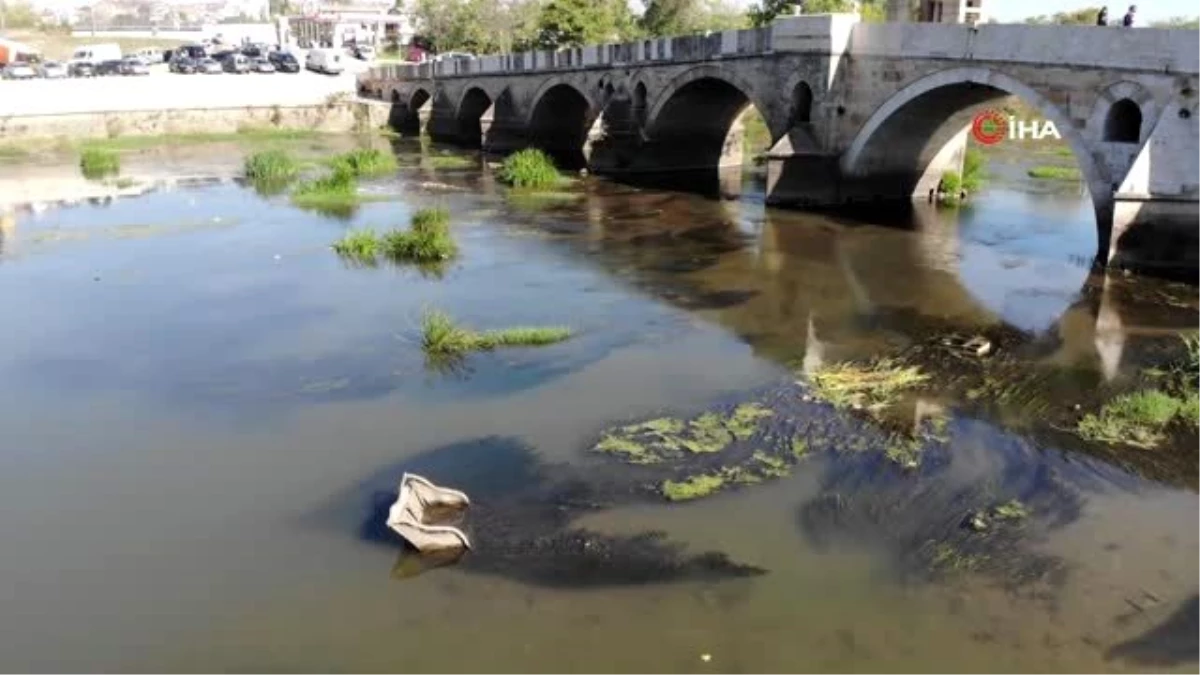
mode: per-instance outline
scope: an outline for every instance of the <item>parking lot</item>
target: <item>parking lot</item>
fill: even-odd
[[[369,65],[353,59],[343,59],[347,70],[338,76],[321,75],[303,70],[299,73],[249,74],[177,74],[168,72],[165,64],[152,67],[151,74],[142,76],[109,76],[89,78],[14,80],[0,80],[0,116],[50,115],[95,112],[240,107],[313,105],[324,101],[332,94],[355,91],[355,77]],[[303,53],[296,56],[303,65]]]

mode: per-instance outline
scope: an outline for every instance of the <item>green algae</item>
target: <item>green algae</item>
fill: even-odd
[[[745,440],[751,437],[758,431],[760,420],[774,415],[773,411],[758,403],[744,403],[738,405],[725,423],[727,429],[737,440]]]
[[[1018,500],[1014,499],[997,506],[993,510],[993,516],[1000,520],[1020,520],[1028,517],[1029,511],[1025,505]]]
[[[728,415],[706,412],[688,421],[665,417],[623,426],[604,432],[593,450],[621,455],[631,462],[639,464],[653,464],[690,455],[715,454],[726,450],[736,441],[745,441],[760,432],[761,421],[775,414],[759,403],[745,403],[738,406]]]
[[[883,358],[865,364],[846,362],[829,365],[813,374],[810,378],[813,392],[817,397],[839,408],[859,409],[874,413],[880,412],[894,405],[903,393],[926,382],[929,378],[919,367],[906,365],[898,360]]]
[[[790,448],[794,458],[799,459],[807,455],[809,448],[807,440],[803,436],[797,435],[791,439]]]
[[[663,482],[661,489],[664,496],[671,501],[684,501],[698,499],[712,494],[720,490],[725,483],[725,479],[718,475],[700,474],[677,482],[669,480]]]

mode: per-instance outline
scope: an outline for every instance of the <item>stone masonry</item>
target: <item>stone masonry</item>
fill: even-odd
[[[924,198],[946,171],[959,169],[972,119],[1004,97],[1016,95],[1053,123],[1072,148],[1097,215],[1097,263],[1117,262],[1144,270],[1196,273],[1200,189],[1200,128],[1197,113],[1200,36],[1196,31],[1062,26],[860,23],[856,14],[785,17],[764,28],[628,43],[374,68],[359,78],[359,92],[392,102],[392,125],[498,153],[535,145],[600,173],[618,175],[701,170],[719,181],[722,168],[741,164],[740,116],[753,104],[770,128],[768,200],[777,205],[829,207],[859,201]]]

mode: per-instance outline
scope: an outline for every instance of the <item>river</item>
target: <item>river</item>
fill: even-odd
[[[363,187],[381,198],[335,216],[296,208],[283,196],[263,197],[238,181],[242,149],[226,144],[145,150],[125,158],[123,172],[136,180],[116,194],[75,179],[72,157],[28,166],[0,190],[20,195],[0,232],[0,429],[0,542],[4,601],[0,616],[0,668],[7,671],[1023,671],[1196,670],[1198,511],[1194,430],[1155,450],[1101,447],[1061,430],[1058,418],[1131,386],[1197,322],[1196,289],[1152,280],[1089,275],[1096,233],[1087,196],[999,180],[962,208],[844,217],[764,208],[761,180],[749,175],[741,200],[721,200],[584,179],[555,199],[513,199],[485,167],[434,169],[445,149],[396,141],[403,168]],[[943,448],[915,471],[838,445],[867,423],[843,411],[821,410],[840,431],[780,478],[690,502],[670,503],[642,491],[648,474],[590,450],[606,427],[666,415],[687,416],[754,396],[775,397],[787,411],[797,373],[907,347],[947,331],[987,335],[1032,390],[1011,400],[968,400],[948,385],[935,403],[949,411]],[[408,575],[398,544],[378,536],[378,506],[407,469],[478,495],[479,516],[514,492],[532,495],[502,521],[503,550],[481,544],[463,563]],[[350,227],[403,227],[418,207],[448,207],[462,255],[440,277],[401,267],[347,265],[329,247]],[[429,369],[421,352],[420,317],[436,307],[476,328],[565,323],[577,334],[562,344],[473,354],[453,373]],[[932,573],[918,551],[943,536],[965,541],[959,522],[980,498],[1022,498],[1032,514],[1007,536],[1003,557]],[[596,503],[567,507],[547,484],[566,475]],[[318,157],[355,140],[298,142],[296,151]],[[92,200],[60,201],[89,188]],[[587,555],[591,542],[613,555]]]

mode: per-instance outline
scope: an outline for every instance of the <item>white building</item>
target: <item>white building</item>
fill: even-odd
[[[987,10],[988,0],[890,0],[888,7],[888,21],[913,22],[953,23],[973,25],[990,21],[990,15]]]

